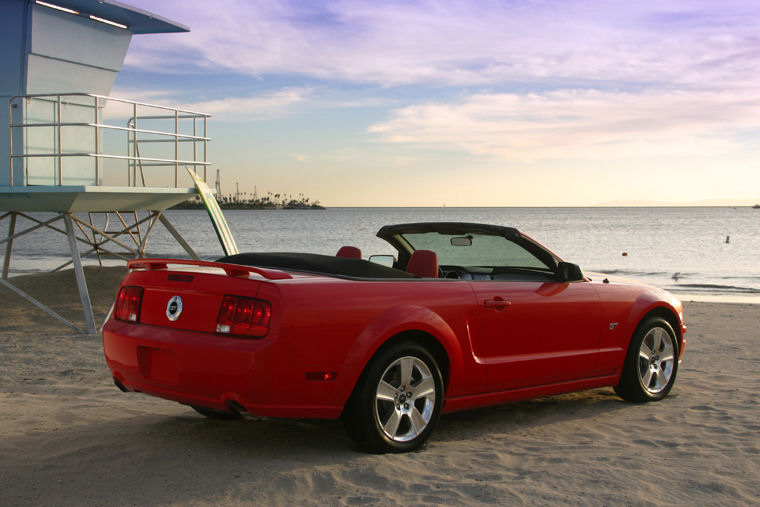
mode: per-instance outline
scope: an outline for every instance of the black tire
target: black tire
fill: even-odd
[[[241,419],[240,414],[230,411],[223,411],[197,406],[191,406],[195,411],[211,419],[220,420],[234,420]]]
[[[640,402],[657,401],[666,397],[670,391],[675,381],[678,367],[679,347],[675,334],[670,324],[664,319],[660,317],[651,317],[641,322],[631,340],[619,383],[615,388],[616,393],[625,400],[631,402]]]
[[[383,350],[368,364],[343,412],[342,421],[348,433],[362,450],[378,453],[391,452],[407,452],[418,448],[426,442],[432,433],[440,415],[443,402],[443,383],[439,367],[433,356],[422,346],[413,342],[402,342]]]

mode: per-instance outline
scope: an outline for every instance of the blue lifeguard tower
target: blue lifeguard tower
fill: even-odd
[[[194,260],[199,258],[166,218],[163,210],[198,194],[186,167],[205,181],[207,166],[207,114],[108,97],[133,35],[189,31],[185,26],[111,0],[3,0],[0,4],[0,45],[3,49],[0,77],[0,126],[8,125],[7,135],[0,137],[0,227],[7,222],[7,235],[0,242],[5,251],[0,283],[76,330],[76,326],[14,286],[8,279],[14,239],[44,227],[65,235],[72,260],[57,269],[73,264],[88,333],[97,332],[80,257],[108,255],[126,259],[144,256],[147,239],[160,221]],[[24,230],[17,230],[20,222],[32,224]],[[86,251],[81,253],[78,245],[84,243]]]

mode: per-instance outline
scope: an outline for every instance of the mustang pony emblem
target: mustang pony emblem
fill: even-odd
[[[183,309],[183,305],[182,300],[180,296],[174,296],[167,302],[166,314],[167,318],[171,321],[175,321],[179,318],[181,314]]]

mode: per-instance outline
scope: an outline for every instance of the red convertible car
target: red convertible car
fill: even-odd
[[[423,223],[385,226],[376,234],[397,249],[396,256],[376,256],[364,261],[356,247],[343,247],[337,256],[294,253],[252,253],[232,255],[213,262],[167,259],[134,259],[118,293],[113,314],[103,329],[104,353],[116,384],[121,390],[146,393],[188,405],[206,416],[223,419],[240,417],[341,418],[350,436],[364,449],[376,452],[410,451],[428,440],[441,413],[609,385],[624,399],[635,402],[661,400],[671,391],[685,343],[682,305],[664,290],[594,275],[593,280],[526,235],[513,228],[467,223]]]

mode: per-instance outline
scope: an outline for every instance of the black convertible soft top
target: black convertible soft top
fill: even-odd
[[[475,233],[500,236],[510,239],[516,239],[521,237],[520,233],[516,228],[495,225],[461,222],[424,222],[420,223],[413,223],[389,225],[384,226],[377,232],[377,236],[390,242],[393,236],[414,233],[437,232],[450,235],[457,234]]]
[[[220,258],[217,262],[278,269],[360,278],[416,278],[412,274],[365,260],[306,253],[279,252],[271,253],[242,253]]]

